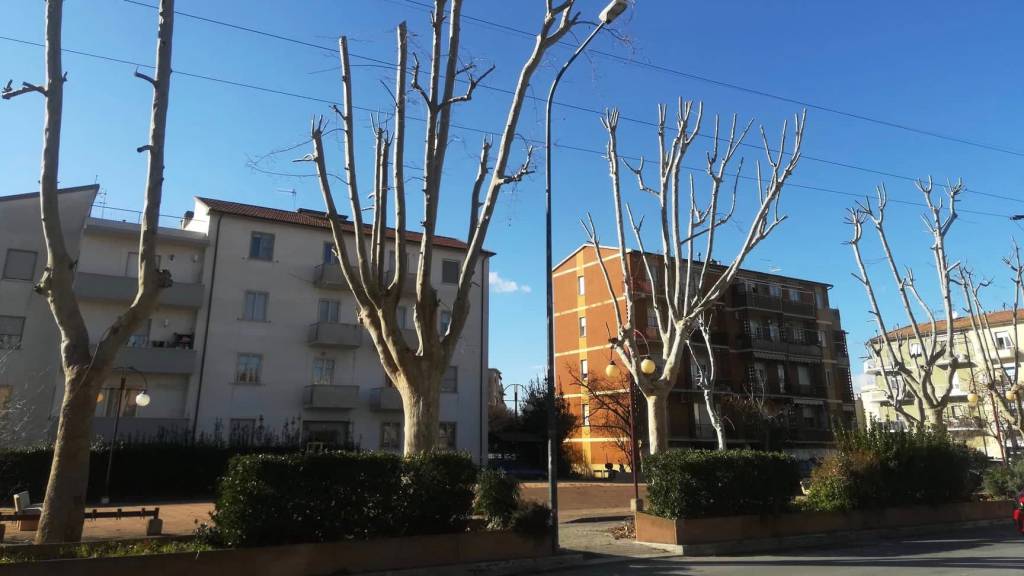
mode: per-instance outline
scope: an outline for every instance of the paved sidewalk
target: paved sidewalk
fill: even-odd
[[[568,552],[583,554],[586,560],[605,559],[636,559],[657,558],[672,555],[671,552],[648,545],[638,544],[631,538],[616,539],[612,536],[612,531],[623,526],[624,521],[583,522],[559,524],[559,542],[562,549]]]
[[[151,508],[160,507],[160,517],[163,521],[163,535],[188,535],[194,531],[198,522],[209,522],[209,514],[213,509],[213,502],[178,502],[176,503],[148,503],[142,504],[118,503],[112,506],[103,506],[89,507],[88,510],[115,510],[119,507],[126,509]],[[86,520],[82,539],[87,541],[144,537],[147,519],[137,518]],[[6,523],[6,533],[2,543],[9,544],[32,542],[35,532],[22,532],[17,529],[17,523]],[[12,509],[0,509],[6,513],[13,513]]]

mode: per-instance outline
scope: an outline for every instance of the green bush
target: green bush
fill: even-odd
[[[511,517],[509,525],[514,532],[533,538],[540,539],[549,534],[551,530],[551,509],[545,504],[534,502],[527,502],[516,510]]]
[[[405,535],[457,532],[466,529],[472,503],[475,466],[466,456],[446,453],[435,453],[403,459],[391,454],[334,452],[312,455],[251,455],[234,458],[220,484],[213,517],[216,538],[228,546],[252,546],[331,541]]]
[[[983,479],[983,485],[985,492],[994,497],[1001,498],[1015,499],[1024,487],[1024,459],[1018,459],[1011,462],[1008,466],[996,465],[987,470]]]
[[[478,475],[476,494],[474,505],[474,512],[485,517],[491,529],[504,529],[511,525],[512,519],[519,509],[520,503],[520,485],[519,480],[506,474],[502,469],[482,469]]]
[[[805,506],[809,510],[828,511],[862,509],[894,506],[929,505],[970,500],[979,485],[979,455],[976,451],[954,441],[942,430],[891,431],[875,428],[869,431],[850,431],[837,433],[837,453],[826,459],[813,473]]]
[[[120,443],[116,451],[110,489],[112,499],[137,501],[179,499],[209,498],[215,496],[218,477],[223,476],[231,457],[256,450],[273,453],[294,453],[298,448],[285,446],[262,446],[258,448],[245,448],[203,443]],[[52,448],[46,447],[0,450],[0,498],[7,498],[16,493],[27,489],[35,499],[42,499],[48,478],[52,459]],[[91,501],[98,501],[103,495],[109,448],[105,446],[96,446],[91,451],[87,498]]]
[[[799,469],[796,461],[786,454],[748,450],[713,451],[709,450],[669,450],[652,455],[645,460],[644,467],[648,483],[648,496],[650,513],[667,518],[691,518],[748,514],[769,514],[782,512],[799,490]]]

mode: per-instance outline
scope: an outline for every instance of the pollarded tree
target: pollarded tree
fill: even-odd
[[[510,159],[522,110],[532,78],[548,50],[557,43],[579,22],[579,14],[573,11],[574,0],[546,1],[546,9],[533,49],[520,72],[496,146],[490,137],[483,139],[476,178],[464,187],[470,192],[468,247],[458,275],[457,293],[451,306],[451,320],[440,334],[438,327],[440,301],[430,279],[434,253],[434,242],[453,112],[458,106],[473,99],[476,88],[492,69],[477,74],[474,64],[460,64],[461,16],[462,0],[452,0],[449,11],[446,0],[435,0],[431,19],[432,43],[426,85],[421,84],[419,59],[415,56],[409,70],[406,23],[397,26],[397,55],[392,132],[379,125],[376,130],[370,231],[364,230],[364,205],[357,186],[352,77],[346,37],[339,39],[343,95],[342,107],[334,107],[340,118],[345,150],[345,179],[354,227],[355,243],[349,248],[331,187],[323,139],[326,126],[322,117],[312,123],[313,152],[302,160],[314,162],[326,206],[342,276],[355,297],[359,320],[367,331],[377,351],[385,372],[402,396],[405,421],[405,452],[411,454],[430,450],[438,443],[440,386],[469,314],[471,288],[496,203],[503,188],[530,174],[532,149],[528,148],[522,165],[510,170]],[[416,344],[406,343],[397,311],[407,273],[405,164],[406,102],[409,89],[425,103],[426,119],[422,181],[423,213],[416,277],[414,315]],[[388,199],[393,200],[394,249],[388,257]],[[467,87],[457,95],[456,84],[462,80]]]
[[[629,205],[623,202],[619,175],[620,159],[617,143],[618,112],[612,109],[602,120],[609,137],[607,145],[619,256],[624,284],[616,291],[603,258],[597,257],[615,311],[616,335],[609,342],[647,400],[650,453],[668,448],[667,399],[677,380],[684,359],[690,356],[699,368],[695,379],[703,394],[720,449],[726,449],[724,427],[715,397],[715,365],[710,330],[714,307],[733,280],[748,254],[786,218],[778,212],[782,188],[800,160],[806,113],[795,118],[792,148],[786,157],[788,123],[784,124],[778,151],[770,150],[763,127],[761,134],[769,168],[764,175],[760,162],[756,162],[757,206],[735,256],[727,266],[712,265],[721,228],[732,219],[736,205],[736,193],[742,170],[742,159],[733,176],[725,172],[751,125],[739,129],[734,115],[727,137],[721,137],[717,116],[705,168],[711,184],[705,198],[699,197],[693,175],[684,183],[681,173],[686,152],[701,130],[702,108],[699,104],[691,130],[692,103],[679,101],[675,122],[675,134],[667,138],[667,107],[659,105],[657,134],[658,156],[657,185],[647,186],[643,158],[636,168],[624,163],[636,177],[640,191],[654,196],[658,202],[661,246],[659,254],[646,251],[642,234],[643,219],[636,220]],[[640,297],[633,284],[624,229],[624,210],[641,254],[638,265],[651,286],[651,304],[660,337],[659,363],[645,356],[638,346],[635,308]],[[583,225],[596,254],[601,254],[601,243],[592,217]],[[726,210],[722,186],[732,193]],[[679,200],[688,184],[688,199]],[[681,222],[680,211],[686,213],[686,220]],[[701,338],[694,342],[695,331]]]
[[[36,539],[37,543],[73,542],[81,538],[88,477],[91,433],[97,395],[103,383],[113,369],[117,353],[136,329],[155,309],[160,291],[171,284],[170,272],[159,269],[156,248],[164,169],[164,146],[170,85],[174,0],[160,1],[156,65],[154,78],[136,71],[136,76],[149,82],[154,87],[149,142],[137,150],[150,153],[139,244],[138,288],[134,301],[103,333],[93,347],[73,287],[76,262],[68,252],[62,228],[58,194],[58,185],[64,84],[68,78],[62,67],[61,37],[63,0],[46,0],[45,53],[46,83],[42,86],[25,83],[15,90],[9,81],[2,93],[3,100],[27,93],[39,93],[45,98],[45,110],[40,188],[41,217],[47,255],[45,271],[35,290],[46,297],[61,335],[61,359],[65,383],[51,469]]]
[[[964,187],[961,182],[947,185],[945,199],[933,200],[934,184],[929,180],[915,182],[928,207],[923,219],[930,236],[938,290],[941,299],[945,338],[939,338],[935,313],[926,302],[917,285],[916,278],[910,266],[901,272],[888,238],[885,220],[887,204],[887,193],[884,185],[877,187],[874,206],[868,200],[850,209],[847,221],[853,228],[853,237],[848,243],[852,247],[858,271],[854,276],[865,288],[878,333],[868,344],[869,355],[882,370],[883,394],[897,412],[909,423],[919,428],[944,425],[944,412],[953,390],[953,378],[962,363],[953,350],[953,275],[959,263],[950,264],[945,239],[957,217],[956,202]],[[904,329],[892,330],[877,299],[874,279],[868,274],[861,247],[864,223],[870,223],[876,232],[882,252],[908,323]],[[938,386],[936,369],[941,365],[946,368],[945,382]],[[921,325],[912,300],[928,320],[928,324]],[[916,413],[907,410],[905,403],[909,400],[917,407]]]

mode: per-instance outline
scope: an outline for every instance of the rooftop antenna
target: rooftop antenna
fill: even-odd
[[[291,189],[277,188],[276,191],[277,192],[291,195],[292,199],[292,206],[293,204],[292,210],[295,211],[296,209],[296,201],[297,193],[294,188]]]

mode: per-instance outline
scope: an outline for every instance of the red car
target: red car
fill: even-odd
[[[1018,496],[1016,506],[1013,514],[1013,518],[1019,533],[1024,534],[1024,490]]]

